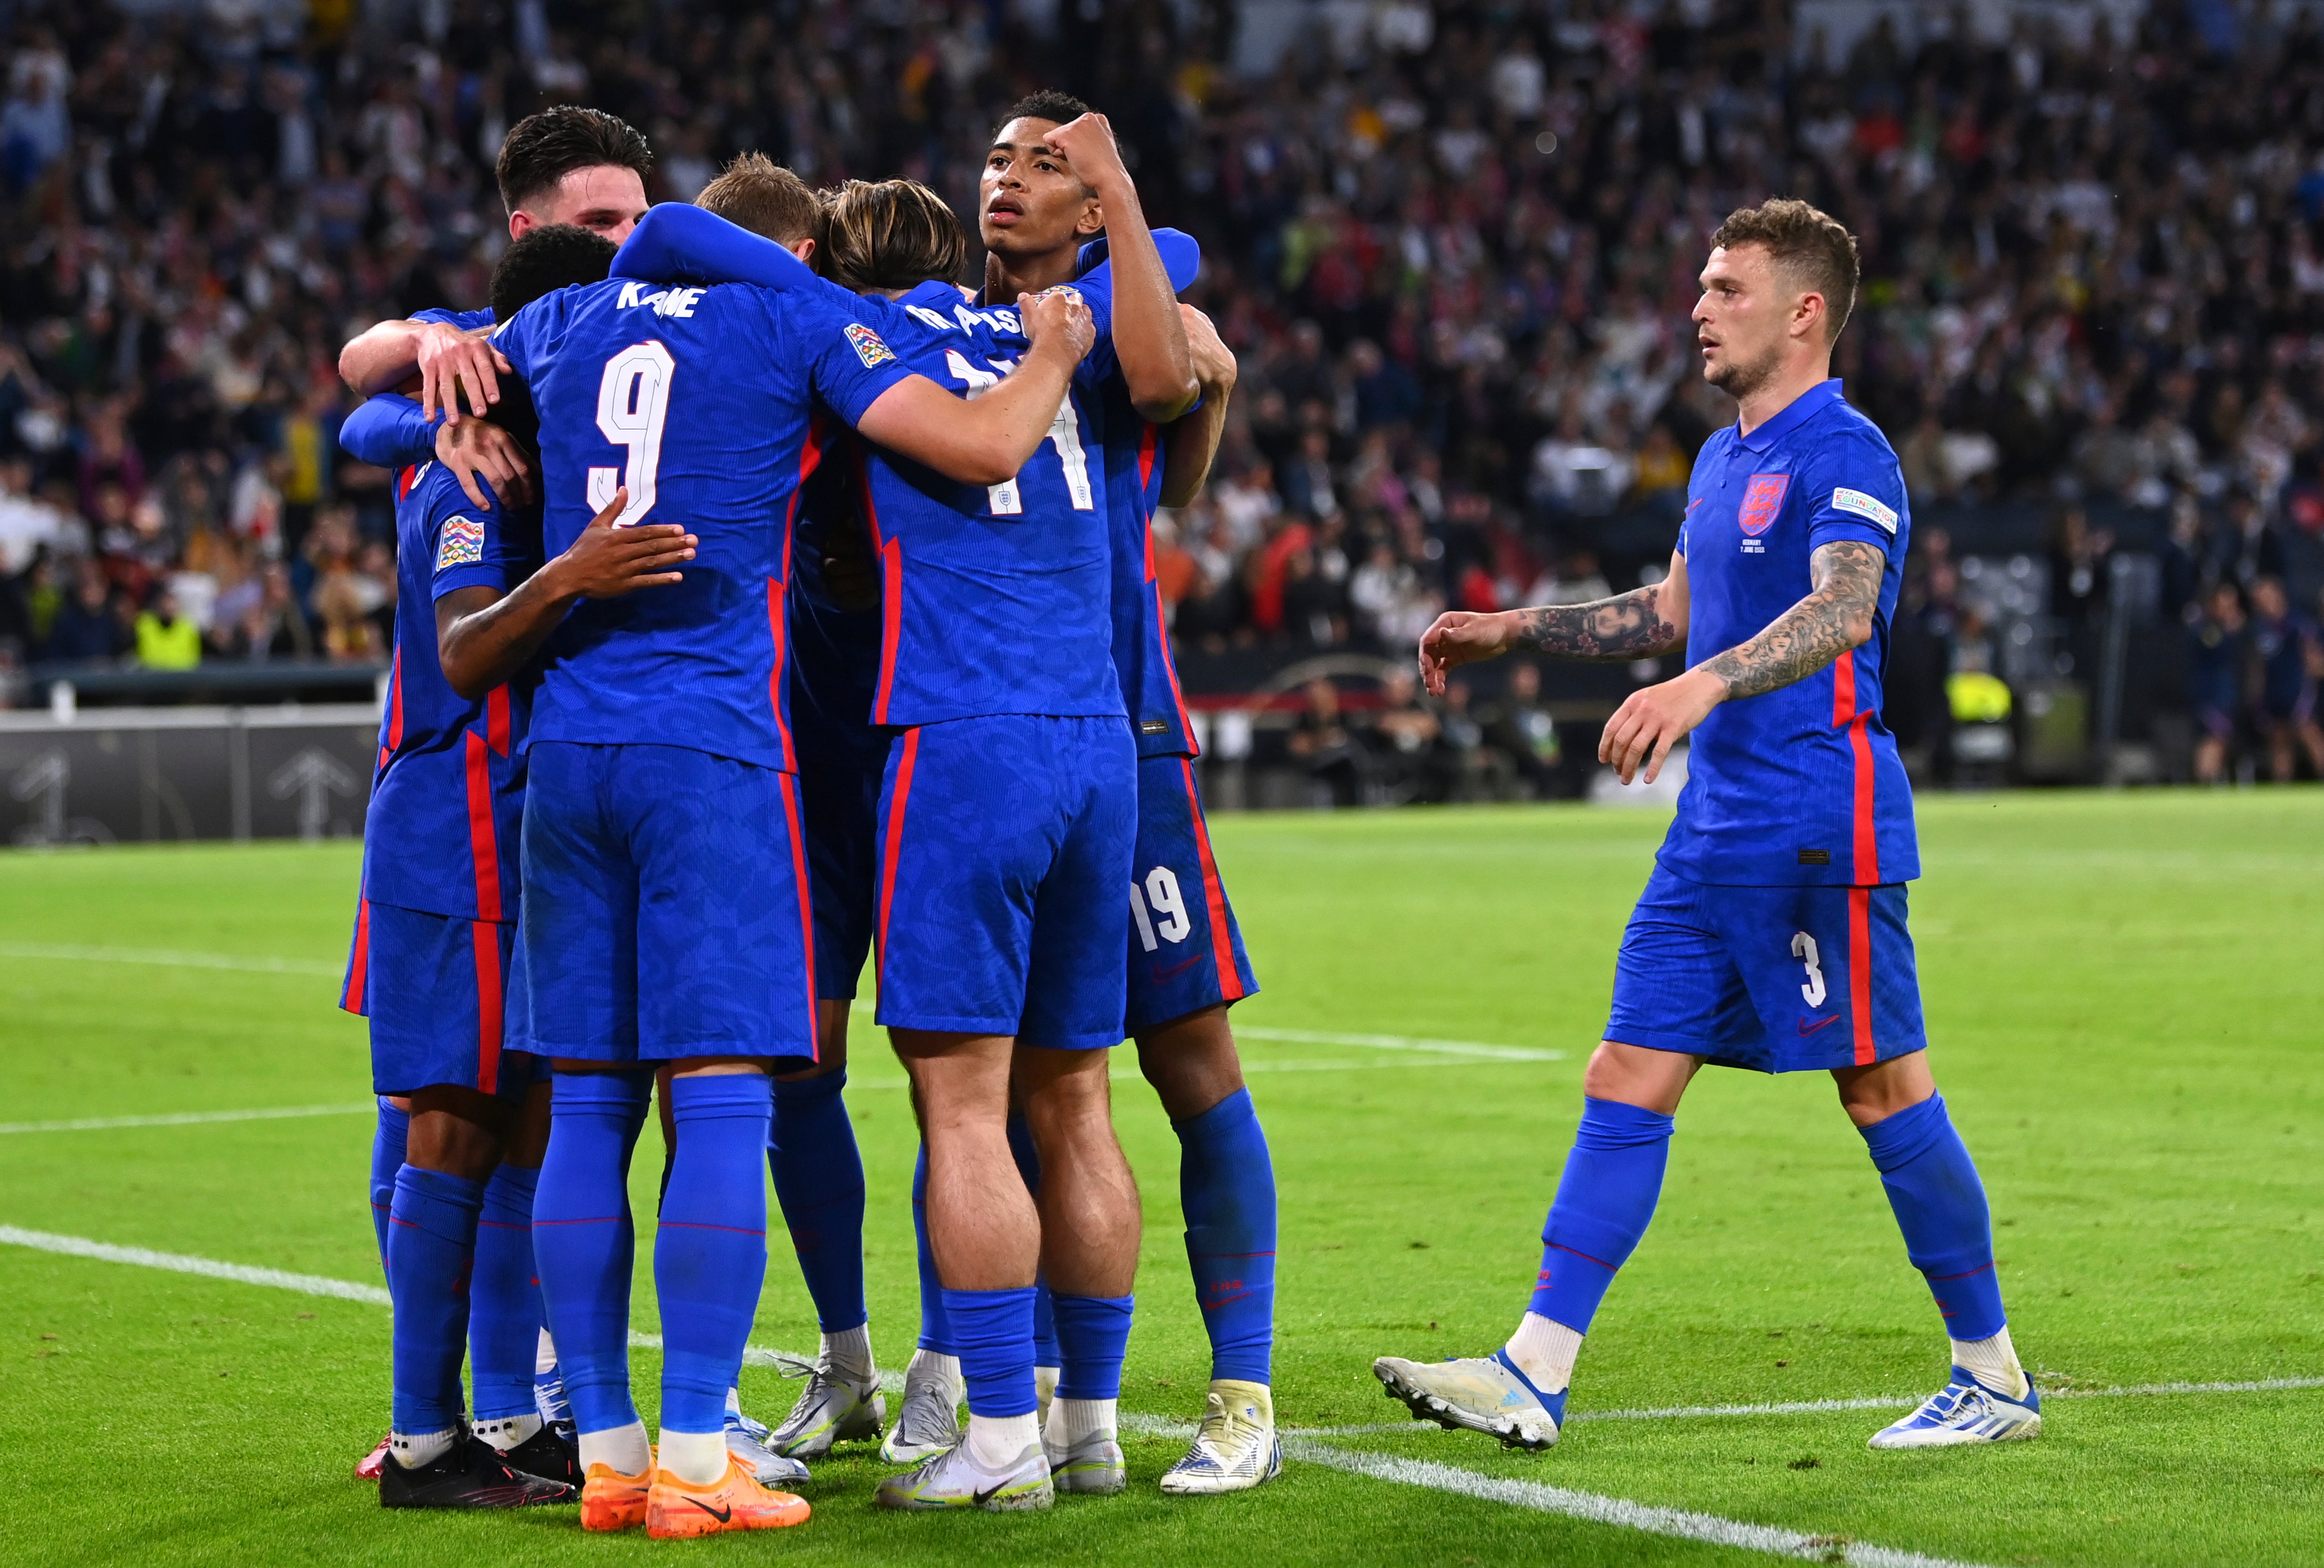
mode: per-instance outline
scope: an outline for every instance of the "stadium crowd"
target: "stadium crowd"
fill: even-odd
[[[2162,556],[2162,622],[2187,630],[2186,700],[2218,772],[2238,749],[2286,769],[2324,767],[2312,721],[2324,579],[2323,217],[2324,39],[2311,13],[2204,32],[2161,5],[2131,35],[2029,27],[1981,41],[1962,19],[1926,18],[1911,46],[1884,22],[1839,57],[1761,0],[1551,1],[1526,10],[1384,1],[1323,6],[1266,75],[1241,74],[1233,4],[1058,5],[591,5],[576,0],[224,0],[135,13],[55,0],[14,7],[0,156],[0,668],[103,659],[181,669],[206,659],[381,659],[393,613],[389,476],[337,453],[339,344],[379,317],[477,301],[504,235],[490,168],[506,125],[547,101],[592,102],[650,131],[656,199],[689,198],[734,151],[761,148],[814,181],[910,174],[968,210],[993,109],[1035,86],[1063,86],[1106,108],[1132,150],[1149,214],[1202,237],[1207,270],[1194,293],[1243,362],[1226,445],[1208,494],[1158,531],[1157,567],[1182,649],[1406,651],[1439,609],[1577,601],[1630,586],[1668,552],[1694,449],[1733,407],[1695,376],[1689,311],[1705,236],[1729,208],[1778,191],[1815,200],[1860,236],[1867,284],[1835,368],[1896,446],[1923,518],[1904,618],[1931,632],[1939,677],[1981,657],[1941,525],[1947,507],[2033,503],[2056,511],[2047,605],[2065,650],[2086,645],[2112,580],[2107,558],[2144,519]],[[1519,695],[1476,716],[1391,692],[1359,744],[1364,756],[1433,754],[1473,729],[1487,771],[1526,773],[1544,752],[1517,739]],[[1301,732],[1335,733],[1314,693]]]

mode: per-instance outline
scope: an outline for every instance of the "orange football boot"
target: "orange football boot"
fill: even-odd
[[[650,1463],[646,1470],[635,1475],[623,1475],[601,1461],[588,1466],[581,1493],[581,1523],[586,1531],[615,1532],[635,1527],[648,1517],[650,1494],[657,1474],[650,1449]]]
[[[376,1482],[381,1479],[382,1468],[386,1460],[392,1443],[392,1434],[383,1435],[376,1446],[355,1467],[354,1473],[355,1479]]]
[[[705,1488],[687,1483],[665,1469],[658,1470],[646,1504],[648,1536],[659,1539],[690,1537],[716,1533],[788,1526],[807,1521],[811,1512],[808,1503],[795,1495],[768,1490],[756,1482],[750,1466],[729,1453],[726,1472],[719,1481]]]

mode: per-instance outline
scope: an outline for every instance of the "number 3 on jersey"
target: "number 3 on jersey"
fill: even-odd
[[[609,504],[617,488],[626,486],[628,502],[613,526],[626,527],[640,521],[655,505],[658,469],[675,365],[672,356],[659,342],[649,341],[628,346],[610,358],[604,366],[598,397],[597,425],[607,441],[628,450],[623,468],[592,466],[588,471],[588,503],[594,513]]]
[[[1062,402],[1046,438],[1058,452],[1072,504],[1076,511],[1094,511],[1094,496],[1089,475],[1086,451],[1081,443],[1077,414],[1070,393]],[[947,367],[969,390],[970,400],[998,384],[1002,376],[1015,368],[1013,362],[994,361],[996,371],[978,370],[958,350],[946,350]],[[990,511],[996,516],[1022,515],[1023,507],[1016,479],[988,487]]]

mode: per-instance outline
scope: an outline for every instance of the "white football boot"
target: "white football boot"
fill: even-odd
[[[1374,1370],[1390,1397],[1405,1403],[1418,1419],[1431,1420],[1448,1429],[1462,1428],[1494,1436],[1509,1447],[1545,1449],[1557,1443],[1566,1401],[1566,1390],[1544,1397],[1501,1351],[1488,1358],[1456,1359],[1430,1364],[1388,1356],[1375,1360]]]
[[[1251,1489],[1281,1474],[1282,1448],[1275,1429],[1269,1389],[1265,1385],[1235,1379],[1214,1379],[1208,1389],[1205,1413],[1189,1452],[1160,1479],[1161,1490],[1172,1496],[1213,1495]]]
[[[724,1421],[724,1435],[727,1451],[742,1462],[761,1486],[785,1490],[811,1479],[807,1465],[777,1452],[767,1444],[768,1428],[741,1413],[737,1392],[731,1389]]]
[[[988,1511],[1011,1511],[1048,1508],[1054,1503],[1055,1490],[1048,1464],[1039,1442],[1028,1446],[1006,1467],[989,1471],[977,1462],[965,1437],[950,1448],[928,1459],[907,1473],[884,1479],[877,1488],[876,1501],[883,1508],[930,1510],[975,1508]]]
[[[2012,1398],[1983,1385],[1969,1371],[1957,1365],[1951,1368],[1948,1386],[1907,1416],[1877,1432],[1868,1442],[1874,1450],[1912,1449],[2033,1439],[2041,1430],[2040,1397],[2029,1379],[2024,1398]]]
[[[890,1462],[913,1466],[943,1453],[960,1441],[963,1431],[958,1409],[964,1397],[964,1386],[956,1373],[945,1373],[916,1356],[906,1374],[906,1383],[897,1418],[881,1446],[881,1456]]]
[[[811,1460],[827,1455],[835,1442],[881,1437],[887,1406],[875,1379],[859,1384],[834,1375],[826,1365],[786,1356],[779,1359],[787,1376],[806,1376],[807,1383],[792,1408],[763,1440],[773,1451],[796,1460]]]

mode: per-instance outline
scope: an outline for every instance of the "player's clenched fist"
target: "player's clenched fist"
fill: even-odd
[[[1094,340],[1093,324],[1088,307],[1077,291],[1061,285],[1020,297],[1018,309],[1028,337],[1036,351],[1055,346],[1067,350],[1075,363],[1087,354]]]
[[[1178,308],[1189,346],[1192,367],[1206,399],[1231,391],[1238,378],[1239,369],[1235,355],[1224,345],[1210,318],[1195,307],[1181,302]]]
[[[1117,181],[1126,183],[1130,179],[1106,115],[1092,111],[1052,130],[1046,138],[1047,144],[1065,159],[1083,183],[1102,195]]]
[[[1423,635],[1418,649],[1419,671],[1431,695],[1444,696],[1446,672],[1456,667],[1500,656],[1508,650],[1513,641],[1512,618],[1506,613],[1455,611],[1443,613]]]
[[[683,580],[676,567],[693,558],[699,540],[677,524],[643,524],[616,529],[614,522],[628,504],[625,486],[595,517],[572,545],[553,564],[557,597],[614,598],[646,586],[673,585]]]

